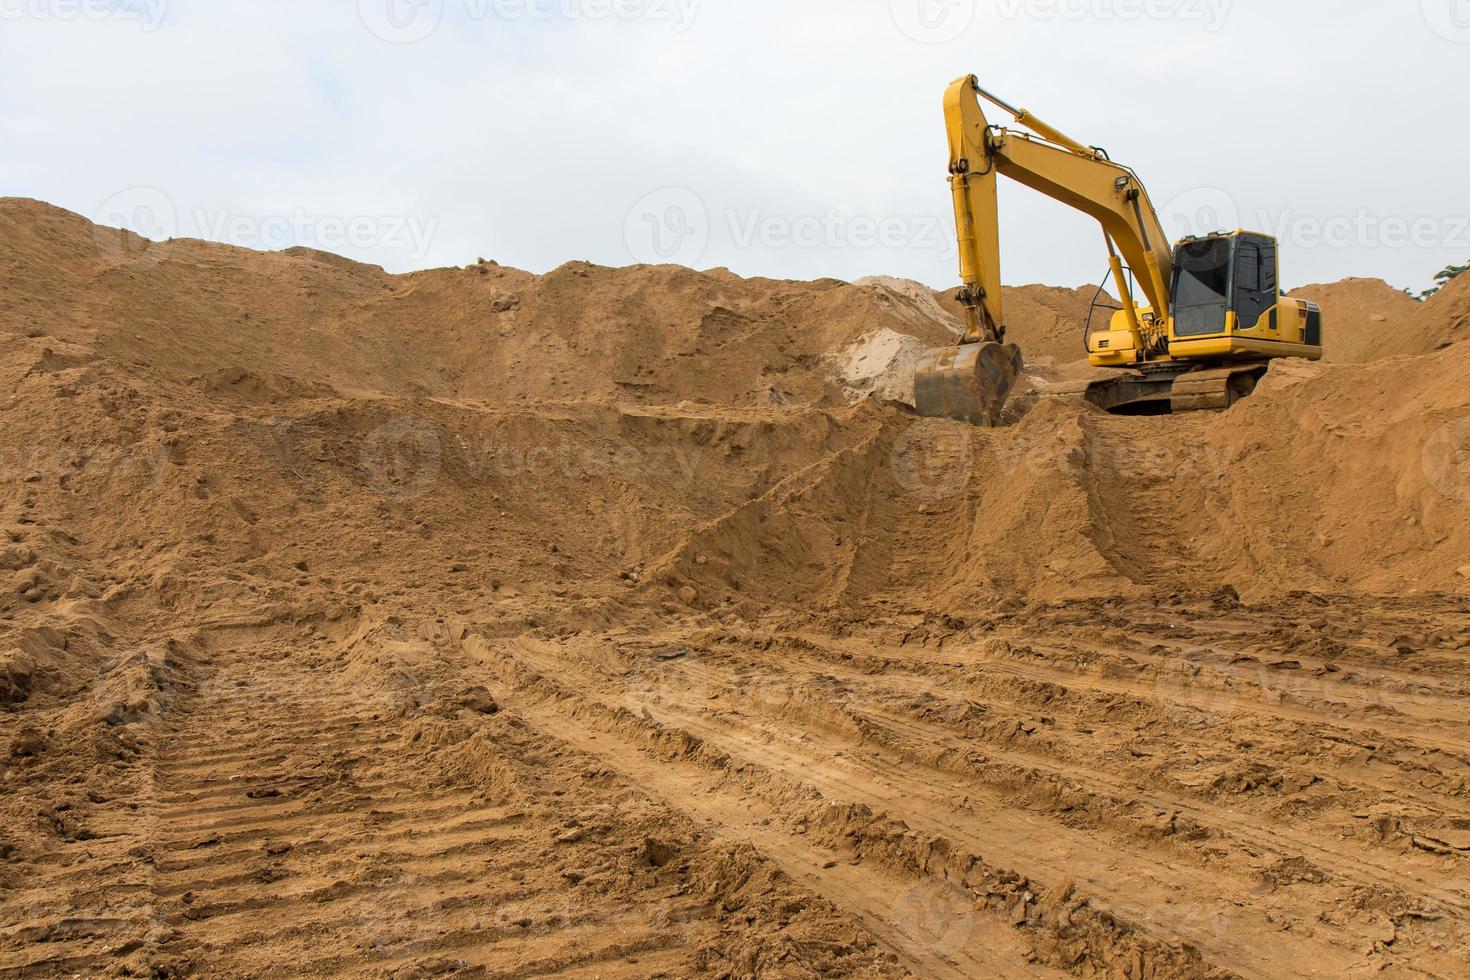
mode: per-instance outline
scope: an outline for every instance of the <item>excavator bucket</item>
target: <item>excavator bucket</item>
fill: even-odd
[[[929,351],[919,359],[915,377],[915,405],[920,417],[946,418],[989,427],[998,426],[1002,411],[1024,366],[1022,354],[1018,346],[987,342]]]

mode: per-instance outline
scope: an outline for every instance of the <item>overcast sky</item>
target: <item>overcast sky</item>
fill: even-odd
[[[989,88],[1140,171],[1172,235],[1239,224],[1280,235],[1287,285],[1365,275],[1420,289],[1447,263],[1470,260],[1470,0],[0,0],[0,194],[34,197],[157,237],[175,234],[265,248],[310,244],[400,271],[473,262],[479,255],[540,273],[575,258],[611,265],[664,260],[786,279],[894,274],[946,287],[956,280],[940,98],[950,79],[974,71]],[[1077,285],[1101,279],[1107,260],[1096,224],[1014,184],[1001,187],[1005,281]]]

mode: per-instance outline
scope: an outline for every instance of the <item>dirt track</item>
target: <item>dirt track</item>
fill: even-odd
[[[948,335],[934,299],[882,285],[748,283],[726,273],[569,267],[541,279],[487,265],[395,278],[317,254],[264,256],[192,242],[146,247],[29,202],[4,202],[4,361],[7,494],[0,545],[0,733],[6,790],[0,836],[0,976],[85,975],[1245,977],[1461,977],[1470,972],[1470,573],[1470,470],[1463,456],[1466,289],[1414,310],[1424,349],[1393,360],[1276,369],[1256,397],[1223,416],[1123,420],[1027,394],[995,432],[916,421],[903,406],[851,397],[830,358],[880,327],[930,344]],[[1027,293],[1035,348],[1066,351],[1070,291]],[[597,296],[605,331],[577,321],[582,294]],[[1319,290],[1370,302],[1377,287],[1351,283]],[[1042,357],[1032,384],[1074,368]],[[1344,319],[1380,329],[1369,306]]]
[[[1348,976],[1385,957],[1409,955],[1423,976],[1461,974],[1470,894],[1466,873],[1464,667],[1470,615],[1445,603],[1417,602],[1359,612],[1350,604],[1302,597],[1277,612],[1242,609],[1229,595],[1154,605],[1094,603],[944,622],[914,618],[513,639],[468,620],[213,627],[196,647],[166,654],[175,687],[125,801],[95,800],[80,840],[13,890],[5,908],[33,923],[11,933],[5,972],[100,972],[147,948],[154,964],[194,972],[465,971],[481,975],[681,975],[706,970],[1041,977],[1140,963],[1144,976],[1283,976]]]
[[[1463,759],[1466,748],[1454,658],[1439,677],[1402,669],[1399,652],[1362,647],[1275,661],[1282,641],[1311,649],[1314,636],[1283,617],[1185,603],[1173,608],[1068,609],[974,625],[869,624],[850,633],[718,631],[666,639],[685,655],[667,663],[607,642],[568,645],[519,641],[488,648],[508,699],[550,732],[568,725],[574,742],[676,805],[690,794],[685,770],[705,775],[693,812],[735,833],[746,833],[753,812],[787,828],[766,845],[781,860],[799,881],[868,921],[889,919],[874,932],[920,975],[1027,975],[1021,964],[1037,958],[1057,966],[1144,961],[1154,973],[1280,976],[1282,963],[1302,964],[1302,975],[1349,976],[1378,938],[1421,949],[1420,969],[1452,977],[1465,965],[1453,952],[1470,897],[1462,863],[1450,854],[1459,787],[1422,775],[1436,760]],[[852,882],[816,870],[834,846],[842,863],[857,860],[920,886],[889,907],[848,897]],[[1465,616],[1397,612],[1369,620],[1377,628],[1464,632]],[[1026,925],[1001,934],[969,924],[977,898],[993,912],[991,922]],[[1393,806],[1410,806],[1426,824],[1418,831]],[[1299,797],[1287,813],[1274,805],[1284,793]],[[904,935],[909,916],[922,920],[920,935]],[[878,877],[869,895],[893,895]]]

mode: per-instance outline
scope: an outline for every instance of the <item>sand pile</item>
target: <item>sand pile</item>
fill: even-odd
[[[845,396],[854,402],[870,397],[913,404],[913,377],[919,360],[928,348],[918,338],[883,328],[859,339],[852,345],[827,357],[832,371],[843,381]]]
[[[1328,285],[1311,285],[1292,290],[1292,296],[1318,303],[1324,310],[1324,327],[1328,344],[1326,358],[1327,362],[1360,362],[1385,356],[1389,347],[1400,342],[1407,323],[1419,314],[1421,304],[1400,290],[1395,289],[1381,280],[1355,278]]]
[[[1387,347],[1390,354],[1417,354],[1445,349],[1470,337],[1470,276],[1461,275],[1449,283],[1435,295],[1421,304],[1416,312],[1408,318],[1402,335]]]
[[[1097,653],[1006,644],[995,631],[1032,628],[1053,601],[1102,621],[1122,602],[1135,618],[1206,595],[1205,618],[1253,601],[1259,621],[1211,626],[1234,638],[1295,621],[1281,596],[1446,593],[1413,613],[1428,622],[1470,592],[1470,346],[1462,343],[1470,281],[1421,306],[1362,281],[1313,288],[1344,335],[1342,363],[1279,365],[1254,397],[1221,416],[1114,419],[1077,400],[1022,400],[1013,424],[993,431],[918,419],[901,404],[911,357],[954,339],[953,301],[900,281],[786,283],[661,266],[611,270],[574,262],[542,277],[488,263],[400,276],[311,251],[264,254],[199,242],[147,243],[36,202],[0,201],[0,408],[7,493],[0,508],[0,740],[8,792],[0,807],[0,970],[220,972],[249,949],[261,973],[305,956],[321,974],[376,964],[360,924],[405,923],[410,935],[382,943],[421,972],[441,942],[498,971],[539,956],[547,972],[644,957],[636,976],[802,963],[791,975],[903,975],[881,949],[911,947],[929,976],[923,931],[885,933],[893,901],[939,867],[965,913],[991,906],[1007,921],[948,952],[979,971],[1157,962],[1156,976],[1200,976],[1198,948],[1223,961],[1280,940],[1280,927],[1216,936],[1211,920],[1156,923],[1125,893],[1089,908],[1018,819],[1008,864],[992,865],[963,815],[918,836],[869,809],[876,801],[915,799],[914,765],[947,767],[935,787],[982,775],[1010,786],[985,812],[1064,814],[1053,834],[1127,833],[1149,843],[1259,839],[1233,815],[1251,794],[1282,794],[1278,815],[1312,814],[1337,803],[1293,796],[1358,777],[1303,774],[1294,733],[1272,731],[1270,773],[1238,771],[1195,717],[1223,694],[1169,681],[1149,659],[1156,637],[1115,637],[1096,678],[1064,676]],[[1413,936],[1423,896],[1366,907],[1347,886],[1318,903],[1289,889],[1328,880],[1280,855],[1228,845],[1244,897],[1267,875],[1302,923],[1378,914]],[[1011,290],[1016,338],[1043,371],[1074,360],[1091,290]],[[1117,789],[1027,755],[1055,740],[1063,760],[1094,741],[1157,770]],[[1459,829],[1437,809],[1389,815],[1412,833],[1403,851],[1458,862]],[[871,692],[870,715],[850,707],[913,636],[923,665],[899,687]],[[1338,789],[1350,811],[1313,839],[1313,859],[1356,873],[1322,841],[1347,841],[1369,801]],[[1419,625],[1398,638],[1372,624],[1374,648],[1451,649],[1455,628]],[[824,775],[804,756],[865,760],[877,746],[903,754],[894,770]],[[1436,792],[1455,793],[1461,765],[1437,747]],[[980,644],[968,666],[932,660],[944,643]],[[796,724],[769,757],[741,760],[770,731]],[[726,850],[697,827],[719,827],[764,849]],[[1076,875],[1106,889],[1165,873],[1147,873]],[[1324,771],[1359,751],[1310,742]],[[1373,679],[1398,692],[1428,660]],[[816,898],[766,859],[807,882],[845,875]],[[1439,693],[1414,686],[1412,711],[1437,712]],[[248,934],[263,918],[279,931],[263,952]],[[1392,887],[1408,891],[1438,864],[1412,867]],[[772,661],[756,695],[744,683],[768,650]],[[1387,328],[1397,339],[1375,360],[1366,339]],[[1394,753],[1432,738],[1396,728]],[[962,744],[913,732],[954,725]],[[1163,683],[1169,710],[1139,699]],[[1192,901],[1221,895],[1206,873]],[[505,852],[531,863],[500,877]],[[586,956],[561,929],[606,950]],[[1193,838],[1189,821],[1224,828]]]
[[[172,602],[193,601],[213,562],[228,561],[264,581],[225,580],[210,588],[240,594],[321,579],[377,597],[404,590],[394,571],[375,569],[372,556],[389,552],[416,576],[481,593],[493,580],[522,590],[584,580],[666,587],[620,574],[651,563],[710,603],[901,600],[916,582],[951,582],[959,597],[1164,584],[1175,567],[1182,586],[1232,584],[1244,593],[1301,587],[1454,588],[1461,549],[1457,456],[1435,477],[1432,439],[1464,409],[1457,347],[1416,359],[1330,369],[1282,365],[1257,397],[1224,419],[1114,420],[1077,403],[1047,403],[996,433],[920,422],[884,400],[903,401],[917,352],[952,340],[955,326],[926,289],[898,281],[785,283],[665,267],[603,269],[576,263],[539,277],[489,264],[397,277],[315,252],[264,254],[196,242],[149,244],[41,204],[10,201],[0,210],[8,299],[0,314],[13,399],[5,416],[20,494],[10,519],[37,522],[16,530],[10,571],[27,579],[10,601],[32,606],[142,576]],[[1087,291],[1028,288],[1009,295],[1020,332],[1043,351],[1076,334]],[[1462,329],[1467,285],[1455,285],[1405,318],[1396,351],[1433,350]],[[1347,344],[1380,329],[1374,316],[1402,316],[1396,293],[1369,281],[1320,288],[1339,298]],[[63,566],[43,525],[87,538]],[[1243,525],[1237,517],[1246,498],[1272,502]],[[100,579],[78,587],[76,561],[96,566]],[[556,514],[598,515],[598,521],[561,522]],[[128,501],[128,517],[97,501]]]
[[[0,229],[6,238],[7,328],[77,342],[121,363],[146,364],[151,375],[188,379],[231,368],[328,385],[345,393],[461,398],[501,404],[531,404],[565,400],[662,404],[684,400],[753,405],[793,401],[837,404],[843,400],[816,362],[822,355],[884,326],[938,345],[950,336],[929,296],[922,303],[880,285],[856,286],[840,282],[786,283],[671,267],[601,268],[574,262],[540,278],[490,262],[399,277],[308,249],[264,254],[189,240],[158,244],[95,226],[78,216],[32,202],[9,200],[0,205]]]
[[[1302,364],[1278,368],[1257,395],[1225,415],[1158,419],[1112,419],[1078,403],[1044,402],[1016,425],[996,431],[960,429],[891,412],[870,418],[873,436],[699,531],[669,561],[674,575],[711,595],[763,582],[762,594],[825,603],[880,600],[955,611],[991,601],[995,594],[1054,599],[1133,591],[1141,587],[1204,589],[1229,587],[1253,599],[1295,590],[1466,590],[1470,548],[1470,490],[1464,446],[1470,397],[1461,380],[1470,365],[1470,348],[1457,346],[1437,355],[1334,370]]]

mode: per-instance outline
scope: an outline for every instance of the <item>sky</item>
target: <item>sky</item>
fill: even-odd
[[[780,279],[901,275],[943,288],[958,281],[941,99],[950,80],[974,72],[987,88],[1139,171],[1171,236],[1241,226],[1278,235],[1286,286],[1365,275],[1419,291],[1446,265],[1470,259],[1470,0],[309,0],[0,0],[0,195],[32,197],[154,237],[200,237],[254,248],[317,247],[400,272],[490,259],[539,273],[576,259],[612,266],[664,261]],[[1108,258],[1096,223],[1017,184],[1001,186],[1004,281],[1075,286],[1102,280]]]

